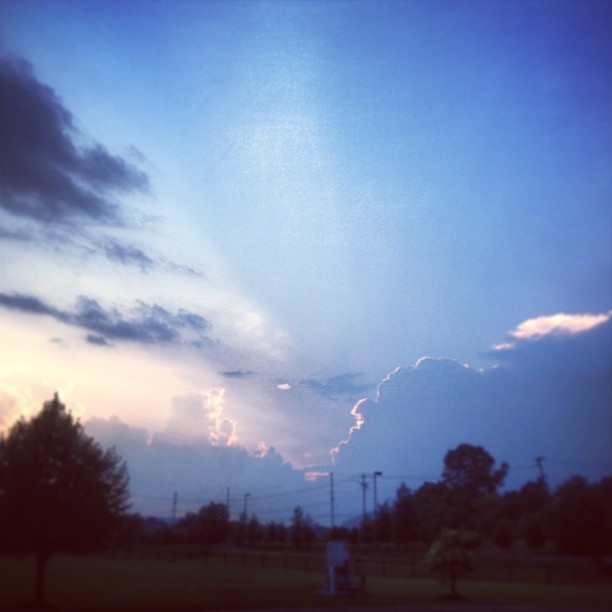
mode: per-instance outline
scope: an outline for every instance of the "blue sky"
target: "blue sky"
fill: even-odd
[[[597,1],[231,2],[84,2],[5,0],[0,9],[0,37],[5,91],[16,103],[2,108],[4,189],[0,194],[0,322],[4,339],[0,353],[0,425],[36,410],[56,389],[85,422],[95,418],[97,430],[117,431],[117,421],[182,448],[197,443],[242,449],[251,460],[273,447],[296,468],[329,465],[330,450],[349,439],[337,458],[340,470],[343,452],[365,471],[381,452],[371,452],[401,420],[375,425],[373,415],[355,432],[354,406],[361,399],[381,410],[380,389],[398,384],[399,377],[383,380],[399,366],[409,373],[433,364],[419,380],[445,398],[447,358],[488,379],[460,401],[459,423],[468,423],[496,393],[492,372],[522,371],[529,358],[521,394],[538,390],[552,416],[562,389],[542,383],[544,363],[583,362],[584,333],[606,337],[611,308],[612,94],[611,4]],[[562,461],[610,469],[611,444],[587,442],[597,431],[611,434],[609,384],[589,386],[590,416],[581,421],[578,398],[567,419],[584,425],[583,444],[569,444],[573,429],[558,431],[547,453]],[[505,429],[490,437],[489,446],[516,455],[497,459],[530,465],[545,430],[526,443],[524,425],[508,423],[514,386],[498,383],[504,396],[490,418]],[[424,432],[441,418],[410,384],[385,414],[394,416],[410,406]],[[610,354],[603,342],[592,341],[602,355],[590,361],[589,377],[610,377]],[[448,424],[433,446],[441,452],[459,442]],[[410,463],[398,441],[387,463]],[[463,434],[484,437],[478,426]],[[413,474],[401,465],[392,473]]]

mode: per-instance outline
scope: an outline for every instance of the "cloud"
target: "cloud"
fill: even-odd
[[[224,371],[219,373],[226,378],[237,379],[246,379],[254,377],[254,372],[247,370],[234,370],[232,371]]]
[[[96,299],[84,296],[79,297],[72,311],[58,309],[31,295],[0,293],[0,306],[32,315],[48,315],[65,324],[82,328],[95,333],[87,336],[87,341],[93,344],[108,345],[107,339],[124,340],[148,344],[197,343],[205,344],[207,340],[205,334],[211,327],[210,323],[201,316],[181,309],[176,313],[172,313],[157,304],[151,305],[140,302],[130,311],[131,317],[127,317],[116,308],[108,309],[103,308]]]
[[[48,305],[41,300],[33,296],[28,295],[16,294],[11,295],[0,293],[0,306],[13,310],[17,310],[29,314],[48,315],[60,319],[63,317],[63,312]]]
[[[134,265],[139,268],[145,273],[150,271],[154,267],[155,261],[140,249],[130,245],[123,244],[115,240],[109,239],[102,247],[104,253],[109,260],[120,263],[125,266]]]
[[[496,346],[496,350],[511,349],[517,347],[517,341],[536,340],[548,336],[562,336],[579,334],[590,330],[609,321],[612,316],[612,311],[596,315],[590,314],[569,314],[559,313],[554,315],[539,317],[525,321],[508,333],[509,341]]]
[[[111,155],[100,143],[84,144],[84,139],[75,126],[72,115],[52,89],[37,80],[29,63],[15,57],[0,56],[0,187],[0,207],[14,215],[31,218],[43,223],[64,224],[87,221],[109,225],[123,225],[123,216],[112,194],[148,190],[148,178],[144,173],[118,156]]]
[[[509,461],[511,468],[528,468],[511,471],[507,484],[514,486],[538,475],[534,458],[542,454],[551,482],[560,482],[577,470],[589,477],[599,478],[612,473],[612,347],[612,321],[608,315],[556,319],[554,325],[549,318],[533,319],[539,324],[518,326],[516,330],[533,330],[529,333],[512,335],[514,345],[490,353],[499,363],[487,369],[475,369],[451,359],[426,357],[410,366],[397,368],[380,384],[375,397],[358,402],[352,412],[355,422],[347,438],[335,451],[338,473],[381,470],[387,474],[399,474],[416,486],[424,479],[439,479],[445,452],[463,442],[483,445],[500,461]]]
[[[360,373],[345,373],[320,381],[311,379],[303,380],[302,384],[311,388],[326,397],[332,398],[341,395],[353,395],[361,394],[371,389],[373,385],[358,384],[354,381],[363,375]]]
[[[558,377],[562,376],[573,377],[579,373],[585,379],[601,380],[612,368],[612,313],[606,313],[599,315],[558,315],[529,320],[508,335],[513,341],[496,346],[488,355],[500,363],[519,370],[525,377],[548,370],[548,376]]]
[[[0,239],[5,240],[9,240],[18,242],[25,243],[32,241],[32,236],[26,231],[22,229],[18,228],[14,229],[10,229],[0,224]]]
[[[236,421],[223,417],[224,389],[215,388],[203,393],[181,396],[173,398],[171,415],[167,423],[165,432],[172,441],[209,443],[216,446],[228,446],[236,442]]]
[[[303,379],[293,383],[279,381],[276,387],[281,390],[289,390],[295,387],[300,387],[309,389],[321,396],[330,399],[336,399],[340,396],[345,396],[355,397],[371,390],[374,386],[370,384],[359,384],[354,382],[363,375],[360,373],[344,373],[329,378],[321,379]]]
[[[236,519],[242,510],[244,494],[250,493],[249,510],[256,513],[260,520],[288,520],[294,507],[304,499],[304,478],[302,472],[293,469],[274,448],[262,448],[255,452],[250,452],[239,446],[214,444],[205,438],[186,440],[173,439],[167,432],[152,434],[144,429],[131,426],[116,417],[110,419],[92,418],[84,423],[86,433],[92,436],[104,447],[114,446],[128,466],[134,511],[159,516],[170,516],[173,492],[178,492],[179,516],[211,502],[225,503],[228,490],[231,486],[231,519]],[[180,415],[181,424],[197,421],[207,422],[210,410],[206,408],[208,399],[202,397],[183,396],[173,403],[170,420]],[[301,498],[290,493],[299,490]]]
[[[105,337],[93,334],[87,334],[86,341],[91,344],[99,346],[112,346],[106,339]]]

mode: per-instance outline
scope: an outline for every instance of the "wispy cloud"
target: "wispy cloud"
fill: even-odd
[[[294,382],[278,380],[276,387],[282,391],[287,391],[295,387],[303,387],[311,390],[320,395],[329,399],[335,399],[340,396],[344,397],[348,396],[352,397],[360,395],[372,389],[374,385],[360,383],[356,382],[363,374],[350,372],[349,373],[341,374],[327,378],[315,379],[317,378],[307,378]]]
[[[91,344],[98,346],[112,346],[106,339],[104,336],[93,334],[87,334],[86,341]]]
[[[144,272],[148,272],[154,267],[155,263],[153,259],[142,250],[134,246],[121,243],[113,239],[108,239],[102,246],[103,252],[109,260],[128,266],[133,265],[140,268]]]
[[[237,379],[246,379],[250,378],[254,376],[254,372],[247,370],[234,370],[230,371],[223,371],[219,373],[226,378]]]
[[[108,339],[123,340],[151,344],[163,344],[187,342],[204,342],[212,324],[199,315],[183,310],[173,313],[156,304],[150,305],[140,302],[126,315],[116,308],[106,309],[95,299],[81,295],[72,310],[62,310],[51,305],[34,296],[29,295],[0,293],[0,306],[28,314],[49,316],[65,324],[81,328],[94,333],[87,336],[87,341],[92,344],[108,345]]]
[[[120,157],[111,154],[99,143],[83,144],[85,140],[75,126],[72,115],[52,88],[38,81],[30,65],[22,59],[3,55],[0,59],[0,155],[0,206],[13,215],[31,218],[47,224],[69,224],[86,221],[111,225],[123,225],[124,218],[112,194],[149,190],[149,183],[147,175]]]

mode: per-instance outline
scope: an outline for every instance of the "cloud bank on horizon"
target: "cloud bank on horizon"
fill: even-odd
[[[381,383],[374,398],[362,400],[353,408],[355,423],[348,436],[332,452],[337,472],[381,470],[389,474],[403,474],[414,482],[436,479],[438,468],[446,451],[464,442],[484,446],[500,461],[509,461],[511,469],[507,485],[518,486],[530,476],[520,470],[532,468],[532,478],[536,477],[536,456],[545,457],[550,483],[558,484],[574,473],[587,473],[592,478],[602,478],[612,471],[612,322],[612,312],[595,315],[575,315],[561,314],[540,317],[523,322],[507,334],[512,341],[496,347],[489,354],[498,363],[488,368],[476,369],[452,359],[424,357],[412,366],[395,368]]]

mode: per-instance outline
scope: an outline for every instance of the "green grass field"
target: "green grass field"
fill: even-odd
[[[140,610],[150,612],[191,611],[209,609],[274,608],[366,606],[379,609],[385,606],[412,605],[440,605],[446,588],[438,581],[427,579],[367,578],[367,594],[358,594],[348,598],[332,598],[316,593],[325,587],[325,576],[321,573],[251,567],[230,566],[203,560],[156,561],[152,560],[126,560],[68,557],[57,557],[49,563],[46,584],[46,599],[60,610],[85,612],[108,611],[136,612]],[[555,607],[612,607],[612,587],[604,585],[556,585],[469,581],[460,582],[459,589],[472,606],[535,605]],[[34,577],[34,559],[15,560],[0,559],[0,608],[7,611],[22,608],[32,599]]]

